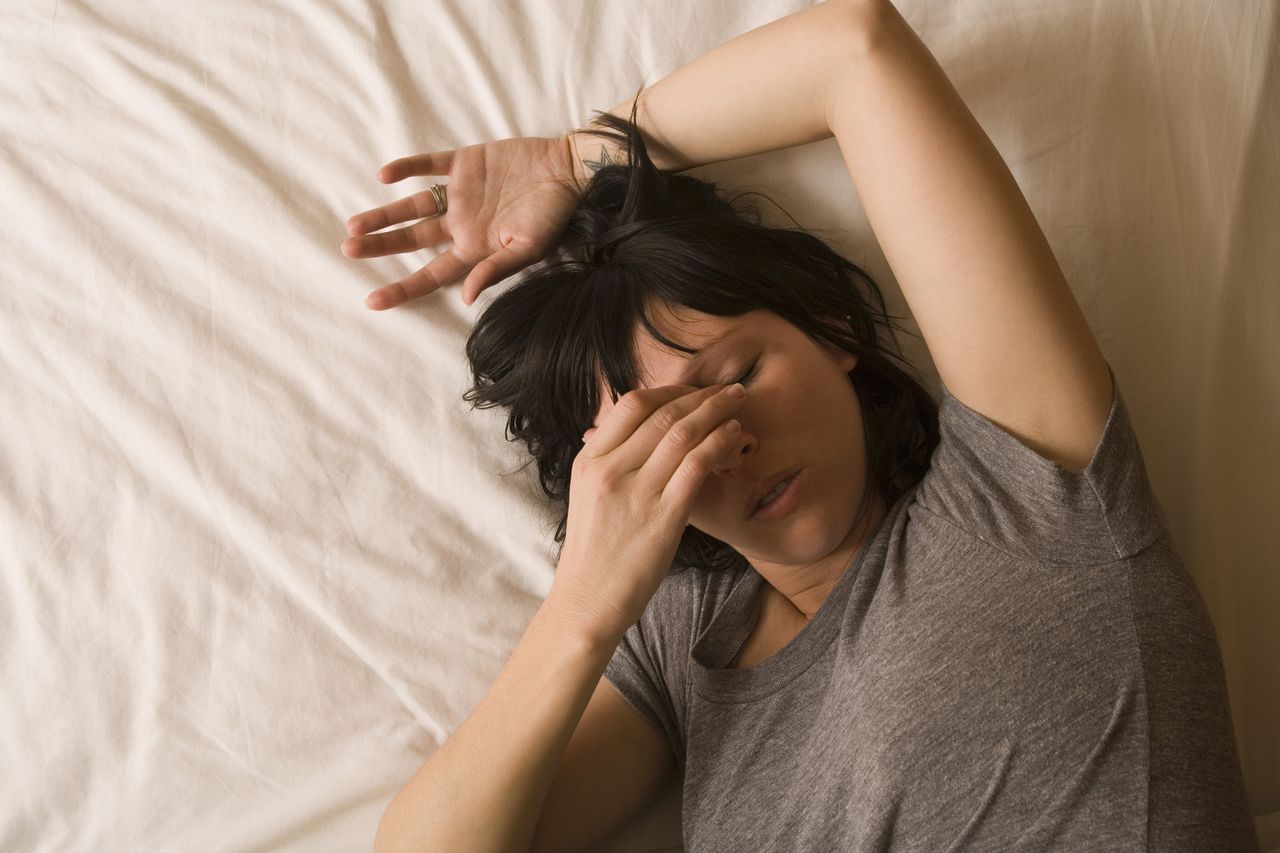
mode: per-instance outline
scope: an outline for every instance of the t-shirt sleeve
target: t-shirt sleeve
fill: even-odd
[[[688,703],[690,638],[694,628],[694,615],[697,610],[695,572],[690,570],[665,578],[639,620],[626,631],[603,675],[645,720],[666,737],[682,772],[685,764],[685,739]]]
[[[918,486],[916,503],[995,548],[1016,556],[1047,564],[1088,565],[1128,558],[1144,549],[1167,531],[1167,520],[1149,484],[1145,464],[1118,382],[1108,363],[1115,393],[1106,425],[1089,465],[1076,473],[1039,454],[1000,427],[956,398],[943,383],[939,415],[940,441],[934,451],[929,470]]]

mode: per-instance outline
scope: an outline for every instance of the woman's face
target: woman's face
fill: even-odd
[[[649,317],[667,338],[703,352],[698,358],[666,349],[638,326],[633,338],[642,388],[680,384],[699,386],[743,381],[749,395],[735,415],[743,427],[737,449],[708,476],[694,502],[690,524],[733,547],[754,565],[794,566],[822,561],[847,542],[859,510],[867,475],[861,407],[848,374],[857,363],[856,356],[819,344],[771,311],[758,310],[736,317],[719,317],[659,303]],[[752,498],[773,483],[771,478],[803,466],[798,504],[784,517],[771,521],[749,518],[755,507]],[[615,406],[604,392],[596,424]]]

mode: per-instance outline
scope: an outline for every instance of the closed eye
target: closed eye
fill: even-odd
[[[756,368],[758,364],[758,359],[756,359],[750,366],[744,376],[734,381],[745,384],[744,385],[752,379],[756,371]]]

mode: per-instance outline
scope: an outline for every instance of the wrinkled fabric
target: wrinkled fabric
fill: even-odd
[[[1142,455],[1118,386],[1103,435],[1087,468],[1073,473],[1037,453],[953,396],[944,384],[938,444],[927,475],[896,502],[805,628],[773,656],[745,670],[728,668],[755,624],[761,576],[752,569],[727,574],[693,570],[669,577],[616,651],[605,675],[634,708],[667,737],[684,773],[683,832],[687,851],[771,850],[1256,851],[1233,733],[1219,648],[1203,602],[1171,543],[1166,518],[1149,485]]]

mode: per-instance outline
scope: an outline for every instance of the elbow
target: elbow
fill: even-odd
[[[379,823],[376,831],[372,849],[372,853],[397,853],[401,849],[397,844],[394,835],[387,822],[385,816]]]
[[[862,56],[872,52],[875,46],[883,40],[895,19],[900,20],[900,15],[889,0],[829,0],[842,10],[845,27],[845,41],[850,47],[850,53],[855,56]]]
[[[883,51],[886,44],[901,37],[905,22],[889,0],[827,0],[840,10],[839,23],[833,25],[840,33],[838,54],[832,60],[833,69],[827,81],[825,106],[828,128],[835,134],[835,116],[850,99],[849,93],[851,89],[863,84],[865,75],[863,70],[874,55]]]
[[[376,830],[372,853],[415,853],[396,808],[396,800],[393,800],[384,811]]]
[[[898,14],[887,0],[827,0],[826,5],[830,6],[829,32],[835,34],[830,55],[831,71],[827,81],[827,116],[830,121],[834,104],[839,100],[846,85],[857,82],[861,64],[884,41],[892,17]]]

